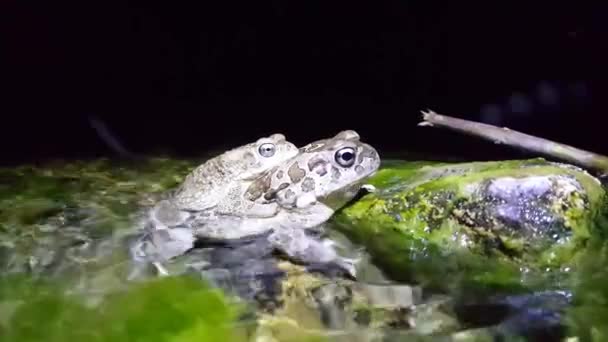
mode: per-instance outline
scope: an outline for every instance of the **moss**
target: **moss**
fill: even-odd
[[[109,236],[115,231],[130,228],[134,222],[134,215],[142,205],[151,203],[153,199],[164,191],[178,184],[195,165],[195,162],[157,158],[131,163],[119,162],[103,159],[89,161],[63,162],[59,161],[41,165],[27,165],[9,169],[5,168],[0,169],[0,179],[4,181],[0,186],[0,230],[3,251],[0,255],[0,266],[7,272],[28,270],[35,273],[40,266],[36,254],[40,250],[45,250],[61,258],[61,250],[67,248],[71,245],[76,247],[85,243],[89,244]],[[29,263],[33,256],[35,263]]]
[[[86,304],[79,296],[67,296],[59,285],[55,283],[35,281],[21,277],[2,277],[0,281],[0,306],[11,310],[2,310],[2,319],[0,323],[0,339],[7,341],[138,341],[203,341],[236,340],[232,328],[240,308],[231,304],[218,292],[209,288],[199,280],[183,277],[165,278],[147,283],[135,284],[122,292],[117,292],[110,295],[101,303],[94,307]]]
[[[516,291],[549,284],[549,279],[555,280],[555,275],[547,272],[560,271],[574,265],[592,230],[597,228],[598,210],[604,207],[605,192],[595,179],[581,170],[545,161],[541,158],[523,161],[485,162],[454,164],[439,163],[431,164],[412,163],[393,164],[377,173],[370,181],[378,190],[339,212],[333,221],[341,232],[366,246],[378,264],[393,277],[400,280],[427,283],[442,289],[461,286],[456,282],[445,283],[446,274],[469,286]],[[526,230],[498,220],[492,208],[502,202],[480,196],[489,180],[505,177],[520,177],[561,175],[575,178],[584,189],[570,193],[557,208],[547,208],[557,220],[541,229],[538,221],[523,222],[532,235],[523,234]],[[544,215],[542,211],[548,200],[540,197],[538,204],[528,203],[528,207],[538,211],[537,215]]]
[[[608,281],[608,244],[605,240],[594,238],[583,255],[580,258],[576,272],[574,272],[573,304],[567,311],[566,322],[570,336],[577,336],[579,341],[605,341],[608,336],[608,295],[608,287],[605,286]]]
[[[263,340],[293,342],[327,342],[332,341],[323,330],[307,329],[301,327],[296,320],[282,317],[265,316],[260,321],[260,327],[256,333],[256,340]]]

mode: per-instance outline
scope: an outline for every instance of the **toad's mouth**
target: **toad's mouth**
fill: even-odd
[[[351,187],[348,192],[348,195],[341,193],[342,196],[337,196],[333,194],[329,196],[325,199],[322,202],[336,212],[340,211],[345,208],[356,202],[364,196],[370,193],[369,192],[368,189],[362,186],[357,187]]]
[[[321,202],[334,210],[337,210],[349,203],[354,199],[359,197],[362,192],[362,188],[365,183],[365,178],[355,183],[350,184],[336,190],[319,200]]]

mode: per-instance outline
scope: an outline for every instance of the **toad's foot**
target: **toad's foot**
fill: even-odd
[[[357,277],[357,267],[356,269],[357,264],[361,261],[361,258],[351,258],[339,257],[335,262],[338,266],[344,269],[352,279],[356,279]]]
[[[325,263],[316,262],[308,264],[306,268],[308,272],[317,272],[322,274],[331,278],[338,277],[342,277],[347,278],[351,280],[357,280],[357,272],[356,265],[359,261],[357,259],[339,258],[333,261]]]
[[[169,276],[169,273],[163,265],[159,262],[153,262],[152,264],[155,268],[157,271],[159,276],[162,277]]]
[[[285,254],[289,259],[309,265],[315,265],[313,268],[323,271],[327,266],[334,266],[343,269],[351,277],[356,277],[356,272],[355,265],[359,262],[358,258],[352,259],[346,258],[339,255],[334,248],[335,242],[327,239],[320,241],[318,239],[307,236],[303,230],[297,229],[279,229],[271,234],[268,239],[274,246]]]
[[[361,189],[367,191],[369,193],[373,193],[377,191],[377,188],[374,186],[370,184],[365,184],[361,186]]]

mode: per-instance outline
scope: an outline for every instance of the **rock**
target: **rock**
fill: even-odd
[[[335,227],[351,239],[364,245],[377,263],[391,278],[403,281],[413,281],[444,289],[461,287],[465,284],[495,288],[535,287],[545,280],[548,272],[562,272],[570,270],[589,237],[601,230],[597,227],[604,219],[606,193],[598,180],[581,169],[568,165],[533,159],[520,161],[461,163],[450,164],[440,163],[387,163],[369,182],[378,189],[340,211],[334,218]]]
[[[500,296],[491,296],[487,298],[473,298],[455,305],[455,311],[459,320],[465,325],[471,327],[493,327],[494,332],[502,336],[522,336],[532,340],[553,341],[561,341],[565,336],[565,324],[563,317],[572,300],[572,294],[567,291],[544,291],[542,292]]]
[[[26,273],[37,276],[46,275],[72,277],[75,269],[89,268],[88,272],[105,268],[124,260],[124,243],[119,236],[132,228],[132,217],[143,199],[159,193],[170,187],[176,185],[195,163],[164,159],[151,159],[132,165],[101,159],[90,161],[81,161],[66,163],[51,163],[39,167],[27,166],[0,169],[0,251],[0,271],[4,273]]]
[[[404,285],[381,285],[363,283],[354,285],[366,297],[369,299],[371,306],[379,308],[389,308],[393,309],[398,308],[407,308],[412,306],[421,302],[422,292],[421,288]]]

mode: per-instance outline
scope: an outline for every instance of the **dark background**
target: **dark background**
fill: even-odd
[[[147,2],[55,2],[4,0],[0,6],[2,38],[2,94],[1,161],[6,164],[36,161],[51,158],[84,158],[116,155],[93,129],[88,118],[95,116],[130,150],[138,154],[168,153],[178,156],[195,156],[219,148],[236,146],[279,131],[298,145],[352,128],[384,155],[420,158],[436,156],[493,159],[529,156],[490,143],[440,129],[416,127],[422,109],[429,108],[448,115],[502,125],[607,155],[604,84],[607,33],[606,6],[540,2],[536,5],[476,3],[417,1],[202,1],[195,3],[173,1],[158,5]]]

